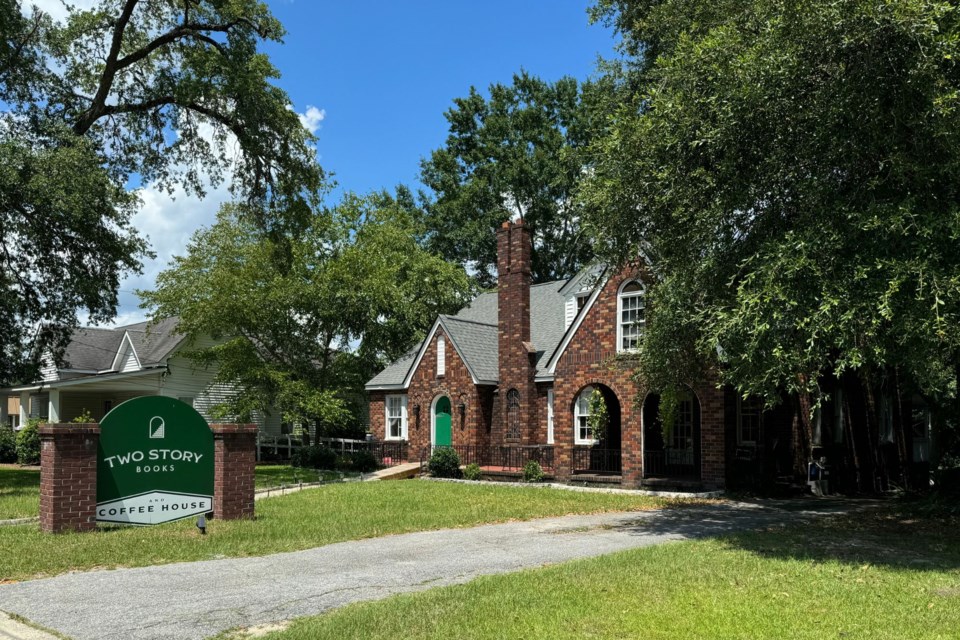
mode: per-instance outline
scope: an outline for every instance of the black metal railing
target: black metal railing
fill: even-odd
[[[554,466],[554,447],[549,445],[497,445],[493,446],[483,445],[454,445],[447,447],[439,447],[434,445],[421,450],[421,466],[426,466],[433,452],[439,448],[453,448],[457,453],[462,465],[476,464],[482,468],[491,471],[507,471],[512,472],[521,471],[530,460],[538,462],[544,471],[551,472]]]
[[[650,450],[644,451],[644,464],[643,469],[645,477],[667,477],[698,476],[693,449],[678,449],[666,448],[661,450]]]
[[[370,441],[368,444],[368,449],[381,466],[387,467],[403,463],[407,461],[408,445],[406,441]]]
[[[572,462],[572,473],[577,474],[603,474],[616,475],[622,473],[621,449],[603,449],[595,447],[581,447],[573,449]]]

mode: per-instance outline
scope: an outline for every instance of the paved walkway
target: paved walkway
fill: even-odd
[[[205,638],[231,627],[246,627],[315,614],[356,601],[378,599],[389,595],[466,582],[480,575],[497,574],[682,539],[712,536],[845,508],[811,501],[802,513],[738,503],[666,509],[661,511],[563,517],[459,529],[416,533],[340,543],[308,550],[254,558],[228,559],[119,570],[69,574],[53,578],[0,586],[0,608],[78,640]]]

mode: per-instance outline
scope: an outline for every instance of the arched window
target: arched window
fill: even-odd
[[[591,445],[596,443],[596,439],[594,438],[593,429],[589,422],[590,414],[590,402],[594,389],[591,385],[583,389],[578,396],[574,406],[574,440],[575,444],[582,444]]]
[[[520,393],[515,389],[511,389],[507,394],[507,439],[520,439]]]
[[[645,312],[644,289],[638,281],[629,281],[622,286],[618,298],[618,351],[632,351],[638,347],[643,328],[645,324]]]

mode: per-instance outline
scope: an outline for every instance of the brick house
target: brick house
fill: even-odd
[[[522,221],[504,224],[498,231],[498,291],[482,294],[456,315],[439,317],[421,344],[368,382],[371,430],[376,440],[407,440],[409,458],[417,459],[435,446],[451,445],[459,451],[463,462],[478,462],[489,473],[515,473],[528,458],[538,459],[548,473],[556,477],[612,482],[635,486],[668,482],[710,487],[725,486],[730,419],[737,420],[737,397],[710,386],[692,386],[681,400],[675,427],[664,435],[657,419],[659,397],[640,388],[632,377],[631,355],[644,325],[644,274],[631,268],[616,272],[592,266],[571,279],[534,285],[531,281],[531,233]],[[593,391],[602,394],[610,422],[602,441],[595,440],[588,419]]]
[[[826,459],[832,468],[832,488],[855,490],[859,485],[856,476],[871,473],[866,463],[873,455],[890,468],[897,449],[921,477],[931,454],[930,413],[918,396],[897,397],[879,389],[873,406],[880,426],[869,438],[860,437],[870,402],[852,373],[846,381],[825,376],[819,383],[827,399],[814,413],[808,399],[785,396],[777,407],[765,411],[760,402],[742,399],[733,389],[709,383],[690,384],[683,395],[673,429],[664,432],[659,421],[659,395],[640,387],[631,375],[636,366],[632,358],[645,322],[644,273],[638,267],[615,271],[592,266],[569,280],[531,284],[531,233],[522,221],[505,224],[497,231],[499,290],[482,294],[456,315],[439,317],[421,344],[368,382],[371,430],[377,440],[407,441],[407,458],[422,459],[436,446],[454,446],[464,464],[477,461],[488,475],[516,475],[527,459],[537,459],[548,473],[559,479],[620,483],[626,486],[677,486],[713,488],[740,485],[775,491],[804,477],[808,461]],[[594,391],[601,393],[610,419],[603,440],[595,440],[588,418]]]

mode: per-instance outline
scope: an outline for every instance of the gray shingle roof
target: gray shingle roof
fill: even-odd
[[[387,386],[399,386],[403,384],[410,369],[419,352],[421,344],[416,347],[389,365],[366,384],[367,388],[373,388]]]
[[[441,325],[449,336],[455,347],[478,381],[495,384],[498,379],[498,361],[497,357],[498,329],[496,324],[488,324],[464,319],[454,316],[441,316]]]
[[[74,332],[64,355],[64,367],[69,369],[90,370],[104,370],[110,368],[115,358],[124,333],[115,329],[85,328],[78,328]]]
[[[141,365],[145,367],[163,362],[183,339],[183,335],[176,333],[178,318],[168,318],[151,326],[146,322],[110,329],[90,327],[75,329],[64,355],[65,368],[84,370],[104,371],[111,368],[121,345],[125,332],[128,332]]]
[[[478,380],[486,382],[498,381],[498,299],[496,290],[478,295],[469,305],[453,316],[441,316],[440,321],[461,355]],[[560,292],[567,280],[532,285],[530,292],[531,324],[531,341],[537,351],[537,376],[545,372],[545,367],[564,335],[564,297]],[[368,388],[403,385],[423,344],[390,365],[366,384]]]
[[[125,330],[129,333],[142,367],[163,362],[186,336],[177,332],[178,318],[166,318],[155,324],[140,323],[117,329],[121,334]]]

